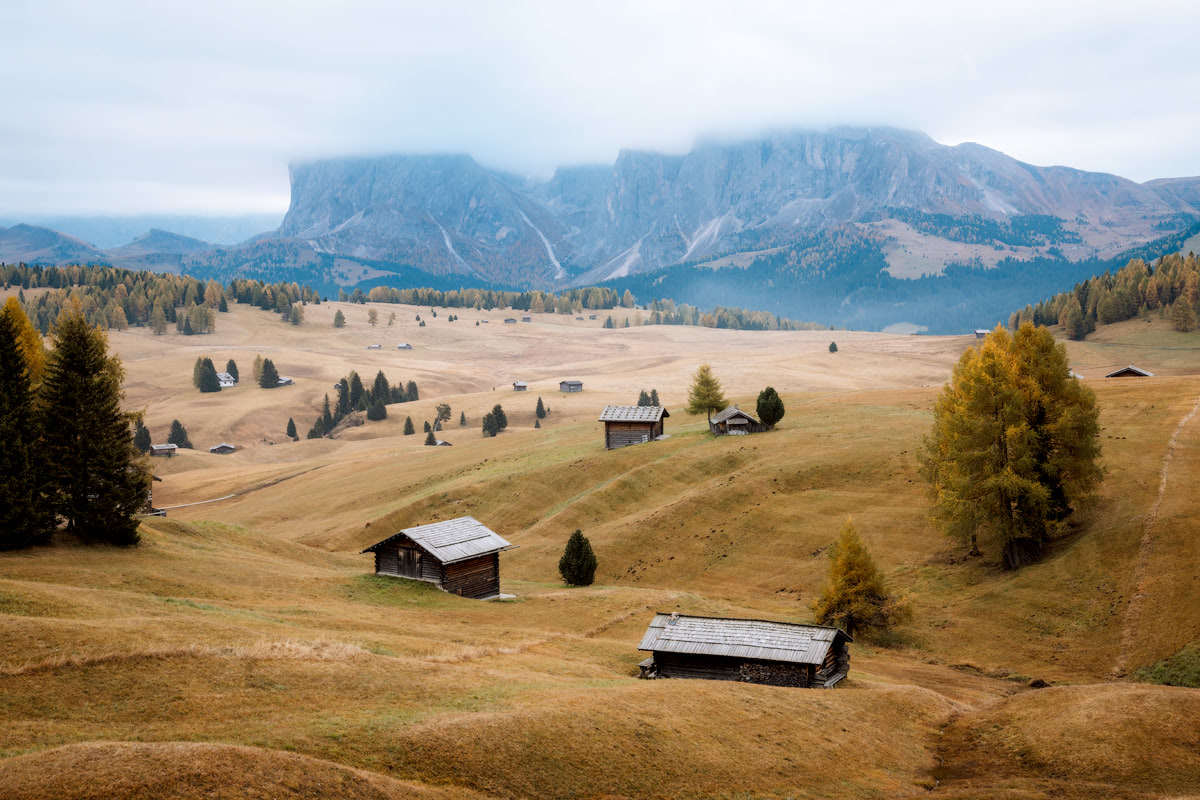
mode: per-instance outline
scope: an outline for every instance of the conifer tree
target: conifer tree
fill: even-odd
[[[843,526],[838,539],[830,554],[831,562],[822,596],[813,603],[814,617],[817,624],[838,627],[852,636],[863,631],[880,631],[911,618],[911,611],[905,601],[889,594],[883,578],[865,547],[852,521],[848,519]]]
[[[386,406],[382,398],[375,398],[368,407],[367,414],[368,420],[376,421],[386,419],[387,413]]]
[[[337,384],[337,397],[335,415],[340,419],[350,414],[354,410],[350,400],[349,380],[344,378]]]
[[[430,446],[437,446],[437,441],[434,433],[431,429],[427,434],[423,445]]]
[[[423,432],[431,432],[432,427],[428,421],[423,422]]]
[[[534,427],[536,429],[541,429],[540,420],[535,418],[535,422]]]
[[[539,395],[535,411],[535,415],[536,419],[544,419],[546,416],[546,411],[541,397]]]
[[[240,378],[237,365],[233,359],[228,359],[225,371],[232,377],[235,382],[239,382]]]
[[[298,435],[296,426],[293,418],[289,418],[286,430],[286,435],[294,441],[298,441]]]
[[[51,534],[54,524],[49,470],[40,441],[40,423],[36,411],[29,368],[21,349],[20,334],[14,316],[6,309],[0,316],[0,440],[3,450],[0,456],[0,549],[16,549],[44,542]]]
[[[637,406],[642,407],[651,405],[650,396],[644,389],[640,391],[637,403]]]
[[[6,300],[0,315],[7,317],[14,326],[16,339],[29,376],[31,389],[36,394],[41,385],[45,369],[46,353],[41,335],[25,313],[18,299],[11,297]]]
[[[210,359],[205,359],[202,365],[199,379],[198,388],[201,393],[209,393],[222,391],[219,380],[213,364]]]
[[[260,387],[269,389],[278,388],[279,375],[277,370],[271,359],[264,359],[262,364],[261,375],[258,381]]]
[[[335,313],[333,320],[333,327],[338,328],[344,327],[346,321],[343,313],[339,308]]]
[[[723,410],[728,404],[728,400],[724,397],[720,381],[713,375],[709,364],[702,364],[694,375],[692,385],[689,390],[688,403],[686,410],[689,414],[705,413],[710,417],[713,412]]]
[[[460,412],[460,427],[467,427],[467,419],[464,412]]]
[[[1171,318],[1173,327],[1175,331],[1184,332],[1189,332],[1195,328],[1197,323],[1196,316],[1191,304],[1186,297],[1180,296],[1176,301],[1172,309]]]
[[[495,437],[499,431],[494,415],[489,412],[484,415],[482,419],[482,430],[484,437]]]
[[[385,405],[390,399],[391,393],[388,381],[384,373],[380,369],[375,377],[370,395],[372,402],[377,401]]]
[[[838,347],[835,342],[831,341],[828,350],[831,353],[838,353]]]
[[[772,387],[768,386],[760,392],[757,399],[756,412],[761,422],[771,429],[783,418],[785,411],[783,401]]]
[[[407,381],[406,390],[407,402],[413,402],[419,400],[419,396],[417,384],[413,381]]]
[[[152,310],[149,322],[151,328],[155,336],[163,335],[166,332],[168,324],[167,316],[160,305],[156,303]]]
[[[68,528],[85,537],[123,545],[135,544],[138,540],[136,515],[145,506],[150,482],[149,468],[133,447],[128,415],[121,411],[123,369],[117,356],[108,357],[105,334],[89,326],[80,308],[66,309],[60,316],[53,333],[54,350],[47,367],[44,386],[43,425],[45,448],[53,485],[58,495],[58,512],[65,520]]]
[[[406,417],[404,425],[403,432],[404,435],[411,435],[415,433],[415,428],[411,419],[411,416]]]
[[[176,419],[171,423],[167,439],[167,444],[175,444],[177,447],[187,449],[194,449],[186,430],[180,421]]]
[[[204,369],[204,359],[202,356],[198,356],[194,365],[193,372],[192,381],[194,388],[199,388]]]
[[[254,382],[257,383],[261,381],[263,368],[263,359],[260,354],[256,354],[255,358],[252,365],[252,374]]]
[[[496,404],[492,410],[492,414],[497,426],[497,431],[502,431],[506,429],[508,425],[507,417],[500,404]]]
[[[656,389],[652,389],[650,395],[650,405],[655,407],[662,406]]]
[[[144,425],[140,415],[136,422],[133,439],[133,443],[138,452],[144,454],[148,454],[152,439],[149,429]]]
[[[364,401],[366,393],[362,381],[355,370],[350,373],[349,389],[350,395],[349,399],[351,407],[355,410],[361,410],[365,409]]]
[[[577,529],[569,538],[558,565],[560,575],[565,583],[574,586],[586,586],[592,584],[597,566],[597,560],[588,539]]]
[[[330,402],[328,394],[325,394],[323,402],[322,411],[320,419],[321,428],[324,434],[330,433],[333,429],[336,423],[332,414]]]

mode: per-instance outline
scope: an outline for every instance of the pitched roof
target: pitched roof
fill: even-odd
[[[361,551],[363,553],[370,552],[403,536],[410,539],[443,564],[447,564],[515,547],[471,516],[454,519],[405,529]]]
[[[715,414],[711,419],[711,423],[718,423],[723,422],[735,416],[740,416],[756,424],[761,424],[754,417],[734,406],[731,406]]]
[[[1153,373],[1146,371],[1131,364],[1104,376],[1107,378],[1127,376],[1154,377]]]
[[[673,622],[669,613],[658,612],[651,622],[638,650],[711,655],[813,664],[823,663],[831,646],[840,635],[848,642],[853,639],[838,628],[775,622],[752,619],[734,619],[688,616],[679,615]]]
[[[217,372],[216,374],[219,380],[225,382],[236,382],[230,373],[226,372]]]
[[[668,411],[660,406],[609,406],[605,407],[598,421],[614,421],[657,422],[666,417],[670,416]]]

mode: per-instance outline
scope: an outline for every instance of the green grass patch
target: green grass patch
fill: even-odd
[[[1173,655],[1138,670],[1134,674],[1134,679],[1141,682],[1163,685],[1194,688],[1200,688],[1200,640],[1189,644]]]

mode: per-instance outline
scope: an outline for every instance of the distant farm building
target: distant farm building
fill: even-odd
[[[528,386],[526,382],[522,381],[517,381],[512,384],[514,391],[527,391]]]
[[[743,435],[766,431],[768,427],[752,416],[740,410],[736,404],[719,412],[709,420],[710,432],[716,435]]]
[[[230,373],[224,372],[217,372],[217,377],[221,388],[227,388],[235,386],[237,382]]]
[[[370,344],[366,346],[366,349],[371,350],[377,350],[381,349],[381,344]]]
[[[531,316],[526,315],[521,317],[521,322],[524,323],[531,323]]]
[[[664,427],[663,419],[670,416],[665,408],[658,406],[610,406],[605,407],[599,419],[605,425],[605,450],[614,449],[634,444],[648,442],[663,435]]]
[[[511,318],[505,318],[503,322],[505,323],[503,324],[516,324],[517,320],[514,318],[509,317]]]
[[[490,321],[487,319],[483,319],[479,321],[482,324],[489,324]]]
[[[228,454],[236,451],[236,447],[234,445],[223,442],[210,448],[210,453],[219,454]]]
[[[375,574],[422,580],[434,583],[445,591],[471,598],[485,598],[499,595],[499,553],[514,546],[473,518],[469,516],[405,529],[361,551],[375,554]]]
[[[574,318],[578,321],[583,321],[585,317],[581,316],[577,316]]]
[[[291,377],[280,376],[277,382],[277,386],[293,385],[294,381]]]
[[[597,320],[597,318],[598,318],[596,314],[590,314],[588,317],[589,320]]]
[[[978,339],[983,339],[987,336],[990,331],[985,329],[975,329],[974,333],[977,340]]]
[[[1134,377],[1153,377],[1154,374],[1133,365],[1129,365],[1104,376],[1107,378]]]
[[[408,343],[400,343],[396,346],[398,350],[413,350],[412,345]]]
[[[582,381],[574,380],[567,380],[565,381],[560,381],[560,392],[581,392],[583,389]]]
[[[150,444],[149,456],[170,457],[176,454],[177,449],[177,445],[173,444]]]
[[[657,613],[637,649],[651,652],[652,656],[639,664],[642,677],[693,678],[734,681],[805,688],[831,688],[847,677],[849,665],[848,643],[853,639],[838,628],[747,619],[729,619]]]

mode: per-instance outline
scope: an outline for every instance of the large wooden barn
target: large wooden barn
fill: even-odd
[[[610,406],[605,407],[599,419],[605,426],[605,449],[612,449],[650,441],[663,434],[664,428],[663,419],[670,416],[665,408],[658,406]]]
[[[499,553],[515,546],[470,516],[405,529],[361,551],[374,553],[376,574],[408,578],[433,582],[445,591],[471,598],[485,598],[500,594],[499,571]]]
[[[747,413],[739,409],[736,404],[719,412],[709,419],[710,432],[716,435],[742,435],[767,431],[767,426]]]
[[[642,677],[693,678],[736,681],[806,688],[832,688],[847,676],[849,665],[848,643],[853,639],[838,628],[747,619],[711,618],[660,612],[654,617],[638,649],[651,652],[653,656],[640,664]]]

